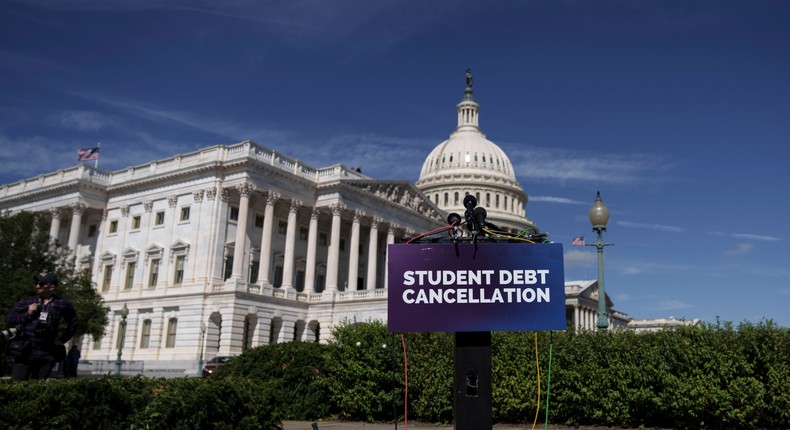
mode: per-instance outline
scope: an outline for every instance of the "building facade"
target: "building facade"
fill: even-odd
[[[386,245],[444,224],[442,212],[407,181],[376,181],[342,165],[316,169],[249,141],[233,145],[213,147],[109,173],[83,165],[0,187],[0,206],[3,210],[44,212],[51,215],[50,236],[75,252],[79,268],[92,270],[95,284],[112,313],[105,337],[98,339],[82,339],[82,358],[101,372],[115,361],[121,330],[121,310],[125,304],[129,310],[124,339],[123,366],[192,373],[200,360],[218,355],[234,355],[257,345],[295,340],[324,341],[330,338],[330,328],[343,321],[386,320]]]
[[[446,225],[447,212],[463,212],[462,197],[473,194],[488,211],[488,220],[513,233],[536,226],[526,216],[527,195],[516,180],[513,167],[505,152],[484,137],[478,126],[479,105],[472,99],[470,80],[458,109],[458,127],[448,140],[436,147],[427,157],[418,182],[376,180],[339,164],[318,169],[250,141],[229,145],[219,145],[111,172],[81,165],[0,186],[0,210],[42,212],[50,217],[50,237],[74,251],[78,268],[91,270],[95,285],[110,309],[110,322],[103,337],[78,339],[86,369],[102,374],[113,368],[123,336],[123,372],[178,376],[196,374],[202,362],[218,355],[235,355],[255,346],[290,341],[329,341],[332,327],[345,321],[387,320],[386,245]],[[596,281],[566,282],[566,318],[570,327],[594,330],[597,305]],[[607,296],[611,327],[627,326],[628,316],[614,310]],[[125,306],[129,316],[121,316]]]

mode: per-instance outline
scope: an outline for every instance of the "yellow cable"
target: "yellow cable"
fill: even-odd
[[[482,229],[482,231],[483,231],[489,235],[496,237],[497,237],[516,240],[529,243],[535,243],[534,241],[522,238],[515,236],[509,236],[495,233],[491,231],[486,229]]]
[[[537,385],[538,397],[536,411],[535,419],[533,423],[532,430],[534,430],[537,422],[540,406],[540,393],[541,395],[540,386],[540,373],[538,355],[538,339],[537,332],[534,332],[535,346],[536,361],[537,377]]]

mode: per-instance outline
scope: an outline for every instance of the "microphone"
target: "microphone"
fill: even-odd
[[[477,204],[477,200],[475,196],[471,195],[468,195],[464,197],[463,203],[464,207],[469,211],[473,211]]]
[[[450,213],[447,218],[447,221],[449,225],[459,225],[462,219],[460,215],[456,213]]]
[[[461,228],[460,226],[462,219],[460,215],[456,213],[450,213],[447,218],[448,224],[453,227],[448,231],[449,236],[454,238],[458,238],[460,234]]]
[[[487,212],[483,207],[476,207],[473,212],[475,220],[475,221],[480,228],[484,226],[486,226],[486,222]]]

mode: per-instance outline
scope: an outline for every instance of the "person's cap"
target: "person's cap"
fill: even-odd
[[[32,278],[38,283],[58,285],[58,281],[57,277],[54,273],[48,272],[50,273],[44,273],[36,275]]]

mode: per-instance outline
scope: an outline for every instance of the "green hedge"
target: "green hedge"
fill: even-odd
[[[282,419],[314,420],[333,416],[356,420],[389,422],[403,419],[405,390],[404,345],[408,356],[408,418],[444,424],[453,420],[453,334],[445,333],[390,334],[381,322],[359,324],[343,324],[334,330],[335,340],[327,345],[297,342],[254,348],[222,367],[209,378],[156,379],[115,377],[26,382],[0,381],[0,428],[117,429],[278,429]],[[687,429],[790,429],[790,331],[767,321],[756,324],[721,324],[648,332],[505,332],[492,334],[493,421],[531,424],[535,420],[561,424],[597,425],[615,427],[657,427]]]
[[[281,429],[281,419],[276,411],[270,394],[246,379],[206,380],[196,378],[162,379],[104,377],[43,381],[17,382],[6,380],[0,382],[0,428],[7,429],[173,429],[182,430],[205,429],[255,429],[270,430]]]
[[[493,418],[495,422],[529,424],[546,420],[546,396],[549,389],[548,421],[553,423],[640,427],[753,429],[758,428],[790,429],[790,330],[775,326],[770,320],[756,324],[744,323],[735,327],[730,323],[638,333],[630,331],[600,332],[499,332],[492,335]],[[344,325],[335,330],[336,339],[329,350],[333,371],[328,375],[333,404],[345,418],[390,422],[395,417],[402,419],[404,382],[401,336],[388,333],[382,323]],[[408,358],[409,419],[443,423],[452,421],[453,335],[448,333],[409,333],[404,335]],[[549,350],[552,358],[549,388]],[[538,387],[542,396],[538,404]]]

